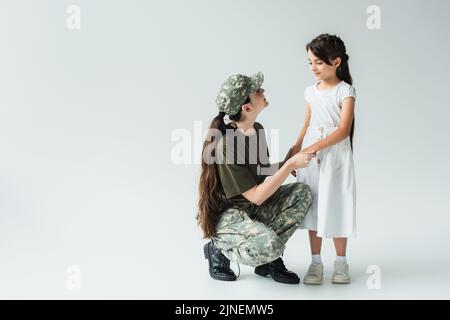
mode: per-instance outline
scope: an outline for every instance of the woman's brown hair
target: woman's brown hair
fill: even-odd
[[[227,129],[236,129],[229,124],[225,124],[224,120],[225,112],[221,112],[212,120],[202,149],[201,170],[199,186],[199,197],[198,206],[199,210],[198,217],[198,222],[203,232],[205,238],[209,238],[214,235],[216,225],[220,217],[221,212],[220,208],[221,202],[224,197],[224,193],[215,162],[211,163],[205,161],[206,153],[211,153],[211,156],[215,157],[215,150],[220,137],[214,134],[213,130],[220,130],[222,136],[225,135]],[[241,117],[241,110],[237,114],[229,117],[233,121],[239,121]],[[244,104],[249,103],[251,99],[247,98]]]

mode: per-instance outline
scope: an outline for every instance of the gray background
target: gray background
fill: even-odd
[[[448,149],[449,125],[449,1],[185,1],[138,1],[74,0],[70,1],[0,0],[0,298],[77,298],[200,299],[227,298],[245,299],[450,298],[449,200],[450,156]],[[203,255],[201,233],[195,224],[199,165],[173,165],[171,134],[178,129],[193,131],[194,121],[202,121],[204,129],[216,114],[214,99],[221,82],[231,74],[264,71],[266,95],[271,104],[258,119],[268,129],[280,129],[280,151],[283,155],[296,139],[304,119],[304,88],[314,82],[303,45],[323,31],[341,36],[347,46],[357,96],[354,158],[357,177],[358,207],[358,237],[349,241],[348,257],[354,282],[349,286],[334,286],[329,283],[334,253],[330,239],[324,243],[326,282],[322,287],[288,286],[255,276],[252,269],[241,265],[241,277],[234,284],[210,280]],[[290,241],[284,257],[289,268],[303,276],[310,259],[306,232],[298,231]],[[81,6],[81,31],[71,31],[66,28],[66,7],[72,3]],[[381,8],[381,30],[368,30],[366,8],[373,3]],[[381,290],[368,290],[366,268],[372,264],[381,267]],[[81,289],[67,289],[67,268],[73,264],[81,268]]]

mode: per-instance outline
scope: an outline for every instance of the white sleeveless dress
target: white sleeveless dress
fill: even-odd
[[[325,238],[344,237],[356,237],[356,192],[353,159],[349,136],[338,143],[322,150],[317,153],[317,157],[311,161],[308,167],[297,170],[297,181],[304,182],[310,186],[313,196],[313,203],[308,213],[299,228],[317,231],[317,236]],[[310,104],[311,112],[310,124],[302,143],[302,149],[306,148],[329,135],[339,126],[342,103],[344,99],[351,96],[356,97],[355,90],[352,86],[342,80],[338,85],[330,89],[321,90],[317,89],[317,83],[305,89],[305,99]]]

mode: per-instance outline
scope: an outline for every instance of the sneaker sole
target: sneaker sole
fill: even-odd
[[[312,285],[321,285],[323,282],[323,280],[318,281],[316,280],[308,280],[304,279],[303,283],[305,284]]]
[[[333,279],[332,282],[334,284],[350,284],[351,282],[351,280],[343,280]]]

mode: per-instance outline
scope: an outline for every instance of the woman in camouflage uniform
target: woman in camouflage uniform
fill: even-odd
[[[198,221],[206,238],[212,239],[204,247],[205,258],[209,260],[209,273],[213,279],[228,281],[236,280],[236,276],[229,266],[231,261],[256,267],[255,273],[262,276],[269,276],[276,281],[284,283],[299,283],[299,277],[294,273],[287,270],[281,258],[286,242],[298,227],[308,211],[311,204],[311,193],[308,186],[300,182],[281,185],[291,172],[297,168],[306,167],[314,155],[301,153],[287,155],[285,161],[271,165],[263,127],[256,119],[258,115],[268,104],[262,88],[263,74],[259,73],[250,77],[238,74],[230,77],[223,83],[216,100],[220,114],[214,118],[210,126],[209,133],[203,146],[202,159],[202,168],[199,189],[200,194]],[[231,122],[227,124],[223,120],[227,115]],[[271,179],[264,179],[271,174]]]

